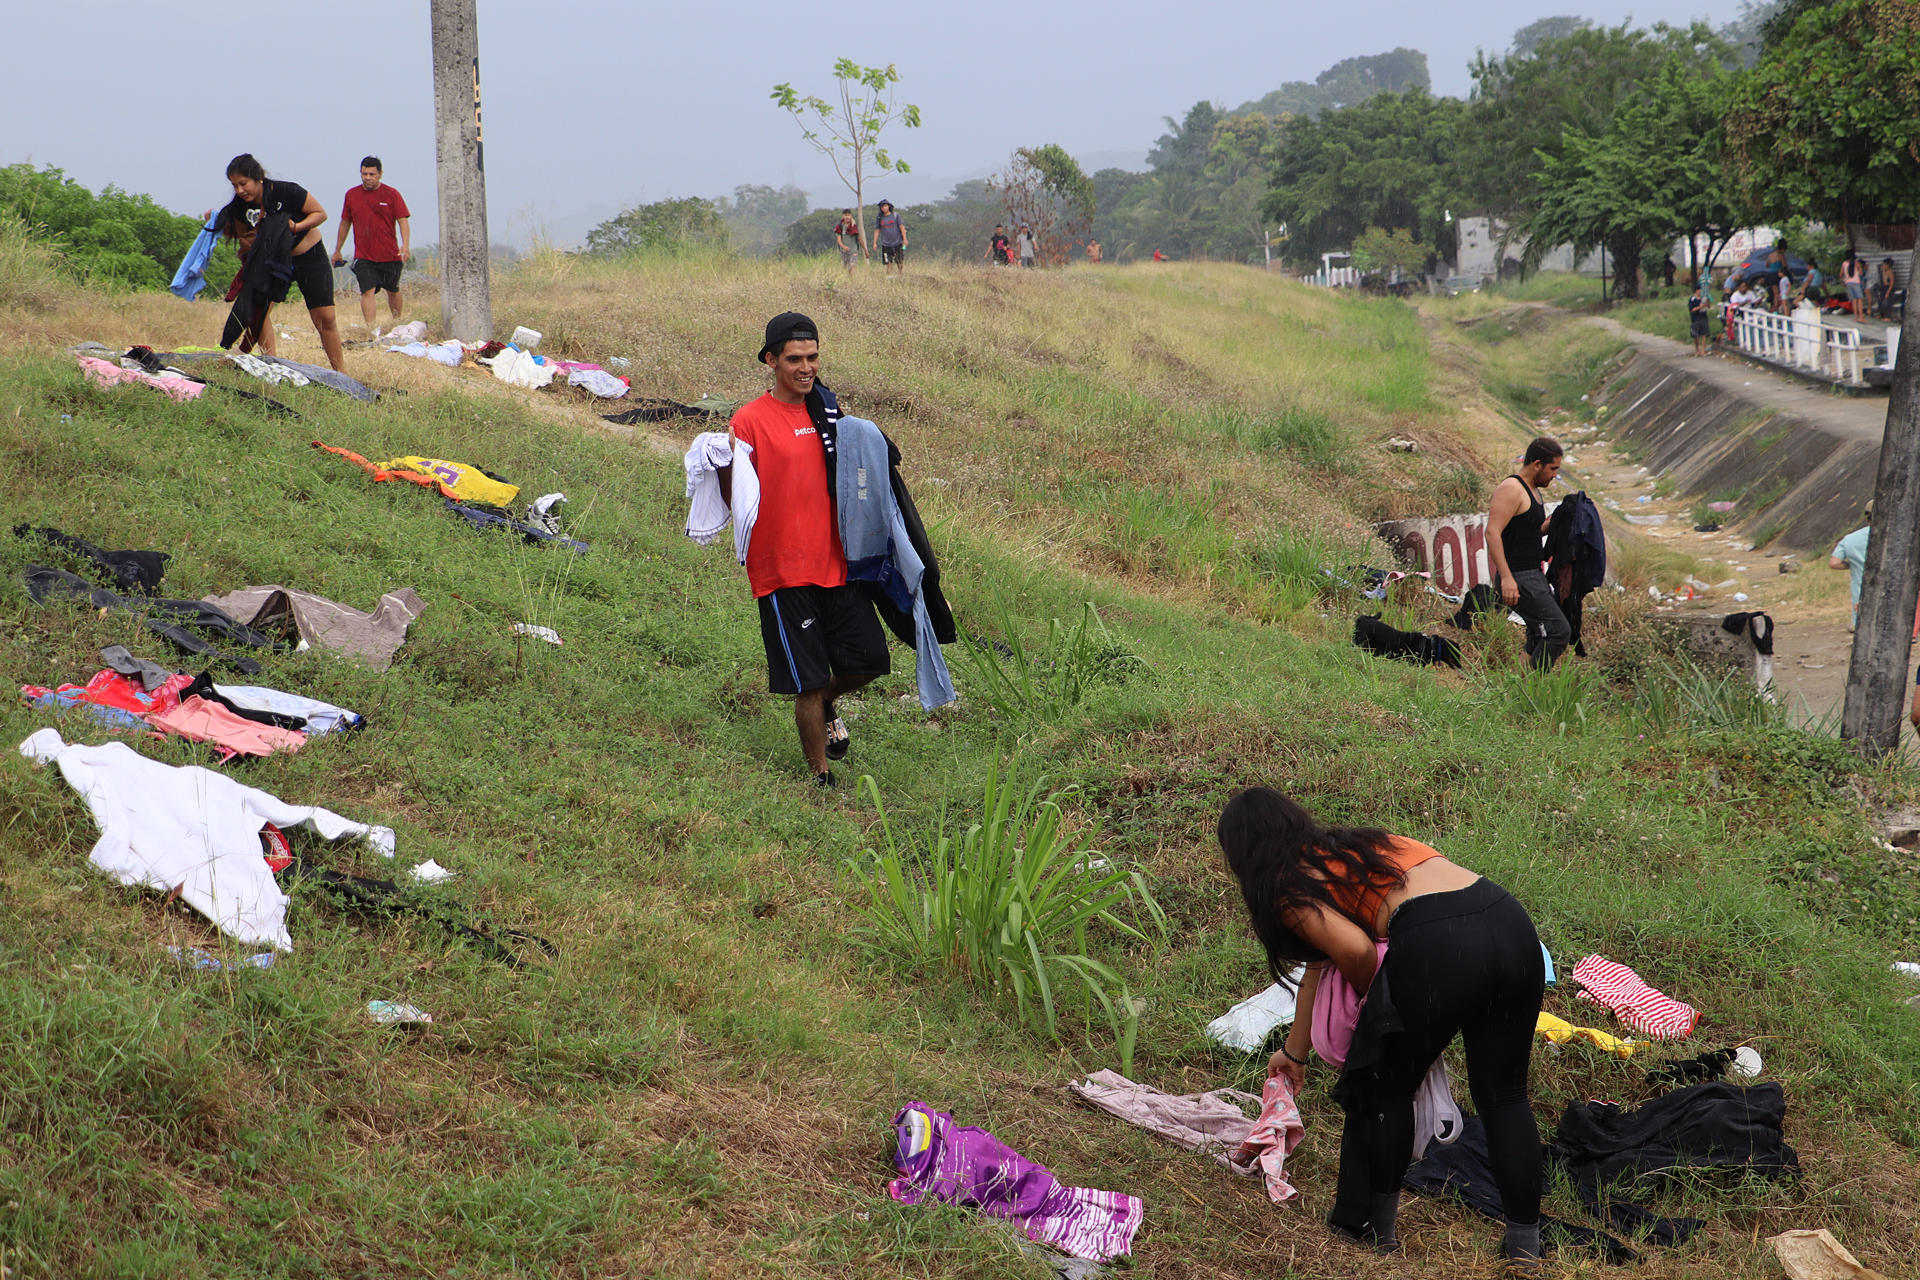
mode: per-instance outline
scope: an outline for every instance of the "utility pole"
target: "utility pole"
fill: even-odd
[[[1920,310],[1910,301],[1905,312],[1878,469],[1858,621],[1852,648],[1841,732],[1863,754],[1874,759],[1898,749],[1902,714],[1905,709],[1913,619],[1920,594]],[[1914,265],[1920,267],[1920,249],[1915,250]]]
[[[437,157],[443,323],[450,335],[464,342],[485,342],[492,338],[489,275],[489,242],[486,213],[478,53],[476,0],[430,0]]]

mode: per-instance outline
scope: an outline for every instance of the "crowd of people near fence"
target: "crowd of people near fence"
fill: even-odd
[[[1897,322],[1903,318],[1906,296],[1891,255],[1873,260],[1849,250],[1831,275],[1817,261],[1792,255],[1784,239],[1737,265],[1723,282],[1723,306],[1726,331],[1737,342],[1736,312],[1750,310],[1786,315],[1809,303],[1825,317]],[[1696,340],[1701,336],[1699,310],[1690,299],[1689,311]],[[1700,285],[1694,294],[1701,297],[1706,286]]]

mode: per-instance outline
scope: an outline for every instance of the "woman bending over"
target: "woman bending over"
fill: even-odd
[[[1328,1223],[1335,1233],[1385,1252],[1400,1247],[1395,1231],[1400,1187],[1412,1156],[1414,1092],[1456,1033],[1463,1037],[1471,1096],[1485,1126],[1492,1168],[1508,1222],[1501,1250],[1512,1271],[1531,1276],[1540,1266],[1541,1144],[1528,1093],[1528,1069],[1545,976],[1541,948],[1529,914],[1508,892],[1419,842],[1372,828],[1323,828],[1292,799],[1259,786],[1234,795],[1219,818],[1218,838],[1276,980],[1305,962],[1293,1029],[1269,1070],[1304,1085],[1315,993],[1329,965],[1367,998],[1335,1096],[1346,1109],[1336,1195]]]

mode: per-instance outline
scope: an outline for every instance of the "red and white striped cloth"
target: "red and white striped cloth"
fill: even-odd
[[[1609,1008],[1628,1026],[1656,1039],[1678,1039],[1691,1035],[1699,1020],[1699,1014],[1694,1008],[1669,997],[1645,983],[1631,968],[1597,955],[1589,955],[1578,962],[1571,975],[1573,983],[1582,989],[1577,998],[1602,1004]]]

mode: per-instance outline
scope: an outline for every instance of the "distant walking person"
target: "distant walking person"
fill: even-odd
[[[1011,252],[1010,243],[1003,224],[995,224],[986,255],[988,259],[996,265],[1002,266],[1009,265]]]
[[[903,274],[908,244],[908,236],[903,222],[890,201],[882,200],[879,204],[874,237],[881,255],[883,269],[890,267],[898,274]]]
[[[1023,268],[1034,268],[1037,255],[1037,245],[1029,225],[1022,222],[1017,238],[1017,245],[1020,264]]]
[[[1866,269],[1864,261],[1851,249],[1842,263],[1842,281],[1845,286],[1849,309],[1856,320],[1864,318]]]
[[[1704,285],[1696,278],[1688,304],[1690,331],[1694,356],[1705,356],[1710,338],[1710,325],[1712,305],[1706,294]]]
[[[368,155],[360,162],[360,183],[346,192],[331,262],[336,266],[343,264],[342,249],[350,230],[354,237],[353,274],[360,290],[360,309],[367,328],[374,329],[377,292],[387,292],[390,321],[397,324],[403,315],[402,274],[410,253],[410,211],[398,190],[383,184],[383,167],[379,157]]]
[[[1103,262],[1103,250],[1098,239],[1090,239],[1086,247],[1086,256],[1089,264],[1097,265]]]
[[[219,229],[238,244],[243,265],[226,297],[235,304],[220,342],[226,348],[240,340],[243,353],[257,346],[268,355],[276,355],[275,330],[270,314],[273,305],[285,300],[292,285],[298,285],[333,370],[343,371],[344,363],[334,304],[333,274],[318,229],[328,216],[323,206],[304,187],[289,181],[268,179],[259,161],[247,152],[232,158],[225,172],[236,194],[217,216]]]
[[[1527,634],[1526,651],[1535,669],[1550,670],[1571,641],[1571,628],[1542,572],[1547,513],[1538,492],[1552,484],[1560,469],[1565,451],[1556,439],[1543,436],[1530,442],[1518,472],[1504,479],[1494,490],[1487,519],[1486,544],[1503,602],[1525,619]]]
[[[862,251],[863,241],[859,225],[854,216],[851,208],[843,210],[842,216],[833,228],[834,239],[844,267],[851,276],[856,266],[856,256]]]

